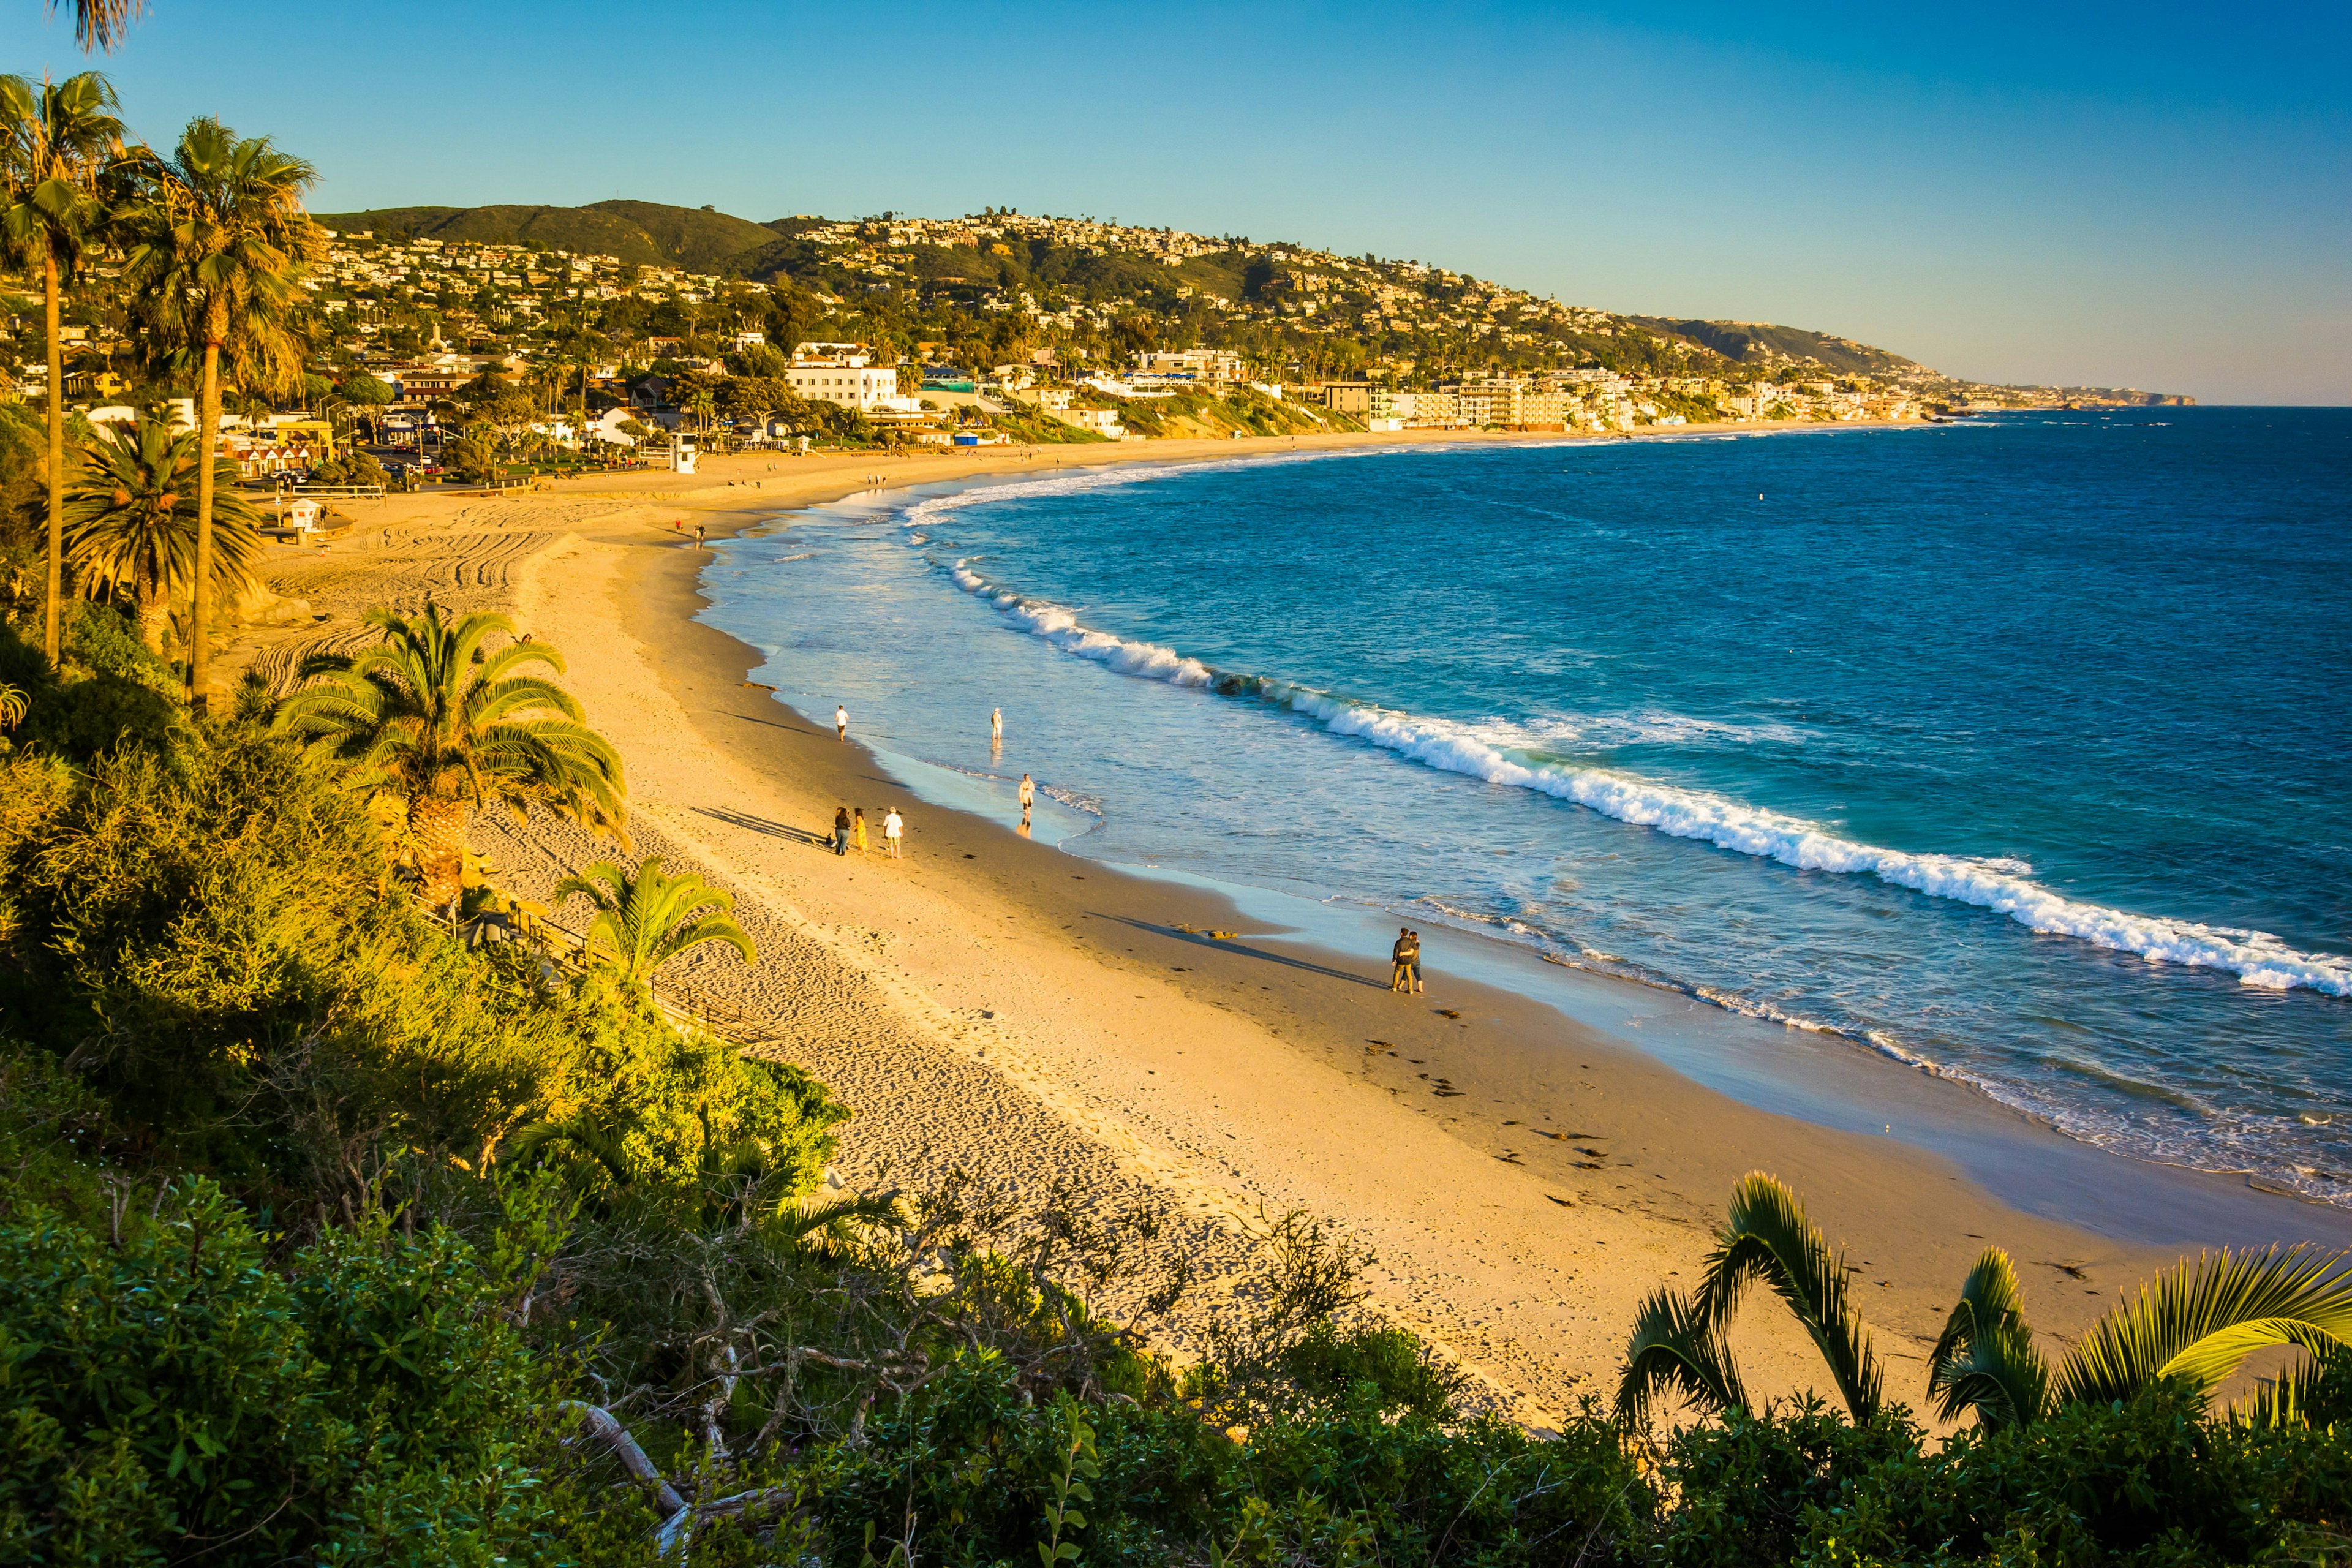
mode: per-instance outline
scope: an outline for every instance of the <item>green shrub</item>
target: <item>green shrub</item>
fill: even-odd
[[[0,1224],[0,1420],[12,1462],[0,1468],[0,1561],[60,1563],[488,1563],[534,1557],[544,1507],[525,1453],[535,1438],[530,1415],[535,1373],[517,1340],[493,1312],[490,1288],[466,1246],[442,1232],[404,1242],[381,1220],[356,1235],[332,1237],[294,1259],[292,1286],[271,1270],[243,1210],[199,1179],[173,1186],[151,1220],[132,1212],[129,1234],[103,1236],[36,1205]]]

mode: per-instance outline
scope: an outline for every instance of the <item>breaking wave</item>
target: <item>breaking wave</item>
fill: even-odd
[[[1313,720],[1333,734],[1357,739],[1430,767],[1566,800],[1621,821],[1809,871],[1868,876],[1925,894],[1994,910],[2038,932],[2067,937],[2153,962],[2232,972],[2245,986],[2274,990],[2305,988],[2333,996],[2352,996],[2352,956],[2297,951],[2265,932],[2139,914],[2067,898],[2030,879],[2032,868],[2016,860],[1908,852],[1850,840],[1819,824],[1703,792],[1664,784],[1619,772],[1510,753],[1492,730],[1381,707],[1281,679],[1214,668],[1169,647],[1086,627],[1069,607],[1029,597],[986,579],[964,558],[947,568],[959,587],[991,603],[1009,622],[1069,653],[1128,675],[1265,701]],[[1118,477],[1088,474],[1024,489],[1094,488]],[[988,494],[969,491],[920,503],[914,510]]]

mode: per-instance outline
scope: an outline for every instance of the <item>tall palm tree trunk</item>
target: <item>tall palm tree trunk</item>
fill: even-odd
[[[143,645],[159,657],[163,656],[169,626],[170,602],[168,583],[161,571],[151,567],[141,571],[134,589],[138,631]]]
[[[45,650],[48,662],[55,667],[61,658],[61,616],[63,584],[64,445],[60,290],[58,264],[53,254],[45,258],[46,321],[47,342],[47,472],[48,543],[45,629]]]
[[[470,805],[466,800],[417,795],[409,805],[408,826],[418,848],[421,891],[428,906],[437,912],[446,911],[457,903],[462,892],[464,850]]]
[[[219,341],[211,339],[205,345],[198,411],[199,464],[197,481],[196,543],[191,607],[190,665],[190,700],[192,708],[201,714],[207,701],[208,608],[213,572],[213,519],[215,453],[218,439],[220,391],[218,378]]]

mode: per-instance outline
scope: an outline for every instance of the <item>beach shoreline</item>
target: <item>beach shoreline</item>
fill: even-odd
[[[348,637],[362,601],[506,609],[571,658],[567,681],[629,763],[638,850],[688,859],[739,895],[763,963],[698,962],[691,982],[773,1020],[795,1042],[787,1052],[857,1107],[842,1167],[850,1184],[922,1183],[955,1168],[1073,1184],[1102,1202],[1158,1205],[1205,1280],[1245,1272],[1256,1215],[1303,1207],[1375,1248],[1378,1308],[1440,1343],[1524,1420],[1553,1420],[1580,1395],[1604,1395],[1641,1296],[1695,1271],[1732,1179],[1760,1167],[1789,1179],[1861,1266],[1864,1305],[1907,1400],[1952,1289],[1988,1240],[2020,1258],[2036,1324],[2064,1336],[2179,1250],[2062,1222],[2070,1202],[2004,1203],[1949,1158],[1895,1141],[1749,1107],[1516,985],[1462,978],[1448,933],[1433,937],[1432,995],[1409,1001],[1386,991],[1384,962],[1254,926],[1227,892],[1125,874],[1025,839],[986,818],[921,807],[908,862],[836,858],[814,847],[835,805],[905,800],[905,786],[751,681],[761,653],[701,621],[703,552],[679,537],[686,517],[723,536],[864,489],[1042,471],[1026,455],[997,452],[968,460],[709,458],[707,476],[639,475],[499,497],[404,497],[326,555],[272,555],[273,582],[328,619],[250,641],[257,657]],[[510,829],[484,821],[485,847],[528,890],[611,850],[557,823]],[[1790,1323],[1759,1306],[1736,1331],[1753,1387],[1780,1393],[1823,1384],[1817,1359]],[[1387,436],[1313,441],[1199,442],[1067,448],[1075,465],[1196,460],[1417,442]],[[1889,1064],[1869,1066],[1874,1093],[1967,1094]],[[2223,1218],[2258,1212],[2225,1200],[2226,1178],[2193,1178]],[[2283,1232],[2302,1205],[2270,1199]]]

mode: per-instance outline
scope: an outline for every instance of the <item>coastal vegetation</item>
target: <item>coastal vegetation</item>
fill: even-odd
[[[1980,1264],[1927,1394],[1986,1418],[1938,1441],[1893,1395],[1842,1289],[1843,1268],[1792,1194],[1761,1176],[1742,1184],[1700,1289],[1675,1311],[1713,1333],[1745,1288],[1763,1286],[1815,1329],[1842,1405],[1668,1399],[1637,1331],[1627,1371],[1654,1393],[1534,1432],[1479,1411],[1461,1374],[1366,1306],[1359,1254],[1303,1215],[1270,1226],[1257,1286],[1208,1318],[1205,1358],[1181,1365],[1154,1349],[1192,1285],[1147,1218],[1101,1215],[1079,1194],[959,1179],[929,1192],[836,1192],[824,1176],[847,1109],[796,1069],[749,1055],[663,1010],[659,963],[692,941],[738,938],[716,889],[655,864],[601,863],[580,879],[600,926],[580,957],[526,933],[471,942],[428,904],[371,750],[303,739],[299,691],[198,717],[119,611],[81,604],[57,668],[17,629],[0,641],[0,673],[28,694],[0,791],[0,1315],[12,1372],[0,1401],[20,1461],[0,1479],[0,1549],[23,1561],[822,1562],[1168,1563],[2260,1563],[2326,1559],[2352,1500],[2337,1283],[2320,1259],[2162,1282],[2117,1331],[2135,1372],[2093,1396],[1998,1401],[1979,1383],[1982,1346],[2018,1324],[2015,1283]],[[2231,1412],[2209,1409],[2221,1336],[2314,1346],[2329,1370]],[[467,669],[539,646],[479,624]],[[457,637],[462,621],[378,616],[383,637]]]
[[[460,897],[467,829],[473,811],[496,803],[519,812],[536,803],[605,832],[619,832],[625,785],[620,758],[610,743],[585,725],[578,702],[551,679],[520,672],[535,666],[562,671],[562,654],[546,644],[521,638],[491,651],[488,639],[514,632],[507,616],[478,612],[452,619],[430,603],[418,616],[375,611],[367,622],[383,632],[382,641],[351,655],[320,655],[304,667],[308,683],[276,710],[275,725],[327,751],[402,816],[405,851],[416,865],[421,894],[434,909],[449,910]]]
[[[1249,1287],[1211,1310],[1150,1215],[1105,1213],[1094,1194],[962,1174],[925,1191],[849,1192],[827,1178],[850,1108],[803,1070],[713,1035],[666,1004],[664,965],[709,942],[757,958],[725,891],[656,860],[596,862],[529,919],[467,841],[478,810],[552,813],[623,839],[628,802],[619,754],[562,685],[563,656],[501,616],[375,610],[373,644],[306,663],[294,687],[201,706],[209,597],[243,570],[244,518],[215,477],[219,404],[301,372],[304,164],[200,120],[167,159],[124,155],[117,245],[163,389],[198,401],[194,433],[156,416],[63,445],[53,357],[48,421],[0,417],[11,518],[47,525],[47,562],[19,526],[10,565],[46,588],[9,596],[0,634],[0,1562],[30,1563],[1090,1564],[2263,1563],[2343,1560],[2352,1492],[2341,1259],[2285,1253],[2186,1265],[2049,1367],[2005,1258],[1978,1263],[1922,1394],[1975,1426],[1937,1439],[1903,1406],[1845,1290],[1845,1268],[1792,1194],[1762,1175],[1743,1182],[1697,1292],[1660,1292],[1636,1323],[1616,1409],[1586,1405],[1538,1431],[1482,1410],[1470,1380],[1367,1300],[1361,1254],[1302,1214],[1266,1222]],[[1843,1407],[1750,1398],[1722,1331],[1757,1285],[1798,1314]],[[2210,1394],[2256,1345],[2297,1346],[2312,1364],[2223,1411]],[[187,667],[171,663],[157,609],[188,595]],[[47,202],[12,153],[12,202]],[[1165,1352],[1181,1312],[1205,1354]],[[548,928],[586,902],[576,949]],[[680,229],[675,244],[723,242],[715,223]],[[485,447],[506,415],[481,387]]]

